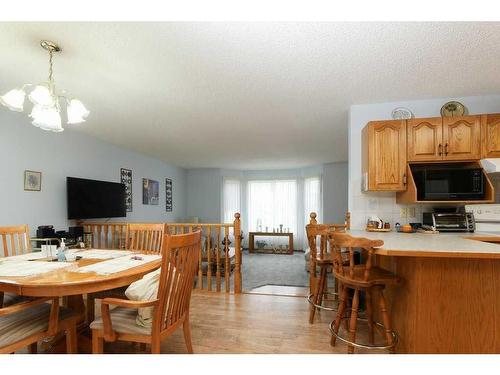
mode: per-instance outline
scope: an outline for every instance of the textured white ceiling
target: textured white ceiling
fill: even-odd
[[[92,112],[88,121],[75,127],[78,131],[153,156],[182,167],[214,167],[248,169],[299,167],[319,163],[347,160],[347,115],[350,104],[499,93],[500,23],[13,23],[0,23],[0,93],[23,83],[44,80],[47,72],[46,53],[37,45],[40,39],[51,39],[61,44],[63,52],[55,58],[55,78],[57,84],[82,100]]]

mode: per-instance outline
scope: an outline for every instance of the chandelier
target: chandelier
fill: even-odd
[[[0,103],[14,111],[23,112],[26,93],[25,88],[33,88],[28,96],[29,100],[33,105],[30,115],[33,125],[47,131],[60,132],[64,130],[61,123],[61,106],[60,99],[66,106],[67,124],[76,124],[84,122],[88,116],[89,112],[80,100],[56,94],[55,86],[53,76],[53,56],[54,52],[60,52],[61,48],[55,43],[47,40],[41,40],[40,45],[49,53],[49,70],[48,81],[34,85],[35,84],[25,84],[20,88],[13,89],[0,97]]]

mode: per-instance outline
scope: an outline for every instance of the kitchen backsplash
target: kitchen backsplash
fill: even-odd
[[[353,193],[351,211],[351,229],[365,229],[367,221],[370,216],[377,216],[385,222],[390,222],[392,228],[395,223],[405,224],[413,222],[422,222],[422,212],[427,212],[432,210],[433,206],[420,204],[408,205],[396,204],[396,193],[390,192],[369,192],[365,193],[361,191],[361,180],[359,184],[352,189]],[[400,217],[401,208],[414,209],[415,213],[414,217],[409,217],[404,218]]]

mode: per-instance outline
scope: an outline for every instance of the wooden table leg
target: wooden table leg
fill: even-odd
[[[91,333],[88,325],[85,320],[85,306],[82,295],[66,296],[67,306],[69,308],[78,315],[77,325],[78,345],[78,353],[92,353]],[[65,333],[61,332],[50,340],[42,344],[45,353],[66,353],[65,337]]]

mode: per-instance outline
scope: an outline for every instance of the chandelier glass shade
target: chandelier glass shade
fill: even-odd
[[[67,124],[76,124],[84,122],[90,113],[80,100],[56,94],[55,86],[53,76],[53,64],[52,60],[54,52],[60,52],[59,46],[53,42],[42,40],[40,45],[49,52],[49,73],[48,82],[40,83],[35,85],[31,84],[25,84],[20,88],[13,89],[0,97],[0,103],[14,111],[23,112],[27,88],[32,88],[28,96],[29,101],[34,105],[29,116],[32,120],[33,125],[47,131],[59,132],[63,131],[61,115],[61,106],[60,99],[66,106]]]

